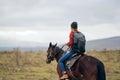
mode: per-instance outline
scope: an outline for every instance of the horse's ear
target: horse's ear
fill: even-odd
[[[57,42],[55,45],[56,48],[57,44]]]
[[[52,45],[51,41],[49,44],[49,47],[53,46]]]

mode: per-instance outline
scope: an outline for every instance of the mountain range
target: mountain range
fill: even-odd
[[[118,49],[116,50],[120,49],[120,36],[116,36],[116,37],[107,38],[95,40],[87,41],[86,44],[86,50],[102,50],[107,49],[114,50]],[[22,51],[46,51],[48,47],[48,45],[43,47],[44,46],[38,46],[41,44],[34,43],[29,44],[28,42],[28,44],[30,45],[26,46],[21,47],[23,46],[17,47],[17,48],[18,48]],[[10,46],[12,47],[8,46],[3,46],[5,47],[0,46],[0,50],[2,51],[9,50],[13,50],[15,47],[16,49],[16,47]],[[22,46],[22,43],[21,44]],[[33,47],[32,45],[33,44]]]
[[[87,41],[86,48],[88,50],[98,50],[111,49],[113,50],[120,49],[120,36],[118,36],[109,38],[94,40],[90,41]]]

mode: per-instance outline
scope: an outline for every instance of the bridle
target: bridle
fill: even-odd
[[[62,53],[63,52],[62,48],[64,47],[63,45],[61,48],[57,47],[56,46],[53,50],[51,46],[50,51],[49,53],[48,51],[46,52],[50,54],[50,56],[48,56],[48,60],[53,61],[55,57],[58,53]]]

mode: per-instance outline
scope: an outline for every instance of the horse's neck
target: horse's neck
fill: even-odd
[[[58,63],[59,60],[62,56],[64,52],[63,50],[58,47],[56,49],[57,56],[56,54],[55,58]]]

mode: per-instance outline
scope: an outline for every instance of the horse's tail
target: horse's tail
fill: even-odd
[[[97,80],[106,80],[106,76],[104,67],[103,63],[99,61],[98,63],[97,61],[97,69],[98,71]]]

